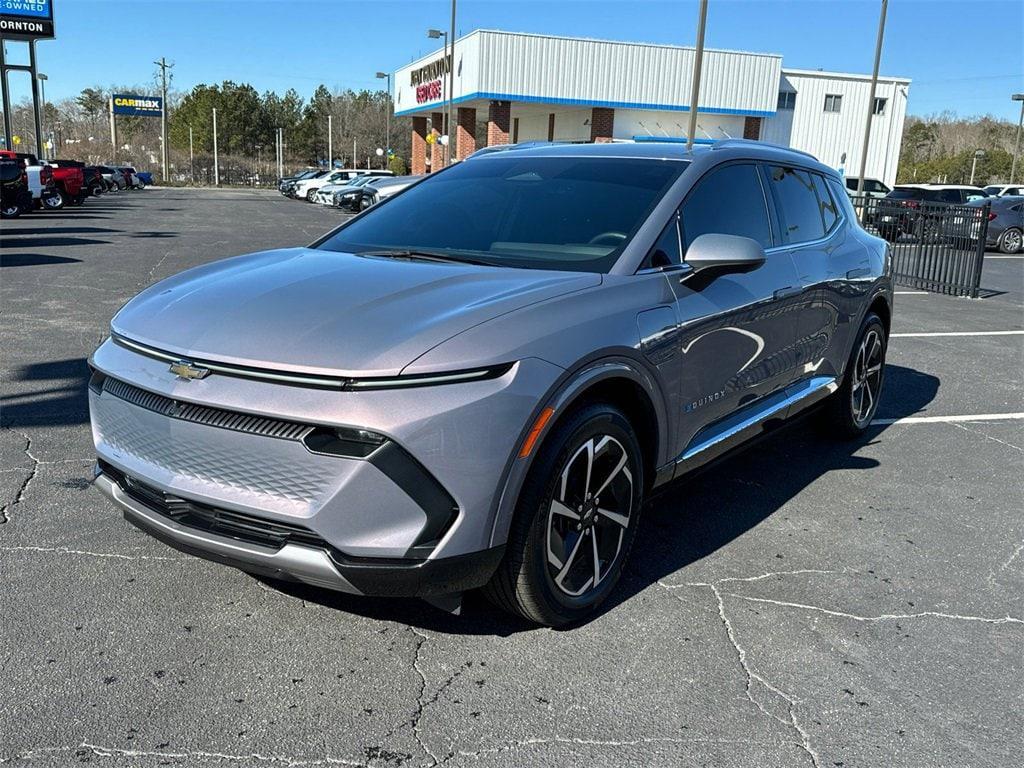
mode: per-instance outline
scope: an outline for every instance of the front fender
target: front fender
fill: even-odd
[[[658,426],[657,467],[663,464],[668,453],[667,406],[664,395],[654,375],[638,360],[622,354],[583,361],[576,369],[566,372],[539,402],[516,444],[516,451],[510,457],[510,464],[504,475],[492,526],[490,546],[498,546],[506,542],[521,489],[538,454],[536,449],[525,459],[519,458],[518,450],[545,408],[552,408],[554,412],[539,434],[536,445],[540,446],[558,422],[590,389],[601,382],[613,379],[625,379],[641,387],[653,405]]]

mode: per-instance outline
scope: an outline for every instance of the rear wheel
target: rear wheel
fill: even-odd
[[[851,438],[861,435],[868,427],[877,410],[883,384],[887,336],[882,320],[874,313],[869,313],[865,319],[848,363],[844,379],[838,391],[832,396],[826,412],[826,424],[830,431],[837,431],[841,437]]]
[[[0,217],[5,218],[15,218],[21,215],[22,209],[18,203],[14,202],[4,202],[0,210]]]
[[[498,606],[542,625],[557,626],[577,621],[593,612],[615,588],[636,533],[642,499],[643,471],[640,449],[632,427],[624,415],[610,404],[594,403],[581,407],[557,424],[540,449],[521,492],[509,536],[505,557],[485,591]]]
[[[1021,230],[1017,228],[1009,228],[1002,233],[997,242],[997,246],[1000,251],[1005,254],[1015,254],[1021,251],[1024,241],[1024,237]]]
[[[65,194],[61,190],[57,190],[51,194],[42,196],[41,201],[44,208],[48,210],[58,210],[64,207],[67,201]]]

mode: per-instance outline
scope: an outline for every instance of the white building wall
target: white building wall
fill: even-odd
[[[866,76],[798,70],[784,70],[780,82],[780,90],[797,92],[795,110],[780,110],[762,123],[761,140],[788,146],[811,153],[824,163],[836,168],[844,168],[848,176],[858,175],[870,92],[870,78]],[[893,185],[896,178],[899,150],[906,113],[909,80],[898,78],[880,78],[875,97],[887,99],[885,115],[874,115],[865,175]],[[835,114],[824,111],[826,93],[842,95],[841,111]]]
[[[455,41],[455,99],[502,99],[532,103],[665,109],[683,111],[688,109],[695,51],[691,48],[478,30]],[[781,59],[779,55],[706,49],[701,81],[701,104],[718,113],[767,114],[774,112],[777,87],[781,73]],[[432,102],[416,103],[416,86],[410,82],[410,73],[444,56],[441,48],[397,70],[394,79],[396,113],[427,112],[441,103],[446,96]]]

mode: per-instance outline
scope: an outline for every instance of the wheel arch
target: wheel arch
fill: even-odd
[[[628,358],[608,358],[589,363],[576,372],[563,378],[539,404],[526,429],[524,436],[548,407],[554,411],[539,433],[534,447],[526,461],[513,454],[511,470],[506,473],[492,527],[491,546],[501,544],[506,540],[520,491],[538,453],[537,448],[563,419],[576,408],[587,402],[607,402],[619,408],[631,423],[641,447],[645,488],[651,488],[661,458],[667,450],[668,426],[665,399],[655,378],[640,365]]]

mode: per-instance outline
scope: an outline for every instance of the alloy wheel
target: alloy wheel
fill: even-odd
[[[1003,238],[1004,252],[1014,254],[1021,250],[1022,242],[1022,234],[1020,230],[1014,229],[1010,229],[1004,232]]]
[[[620,556],[625,535],[630,523],[634,495],[632,466],[629,454],[619,441],[608,435],[598,435],[590,438],[578,448],[564,466],[549,503],[546,543],[548,573],[556,589],[573,599],[597,588],[612,571]]]
[[[859,425],[864,424],[873,414],[876,408],[881,387],[884,346],[881,335],[877,328],[871,327],[862,340],[856,356],[852,373],[853,379],[851,390],[851,405],[854,421]]]

